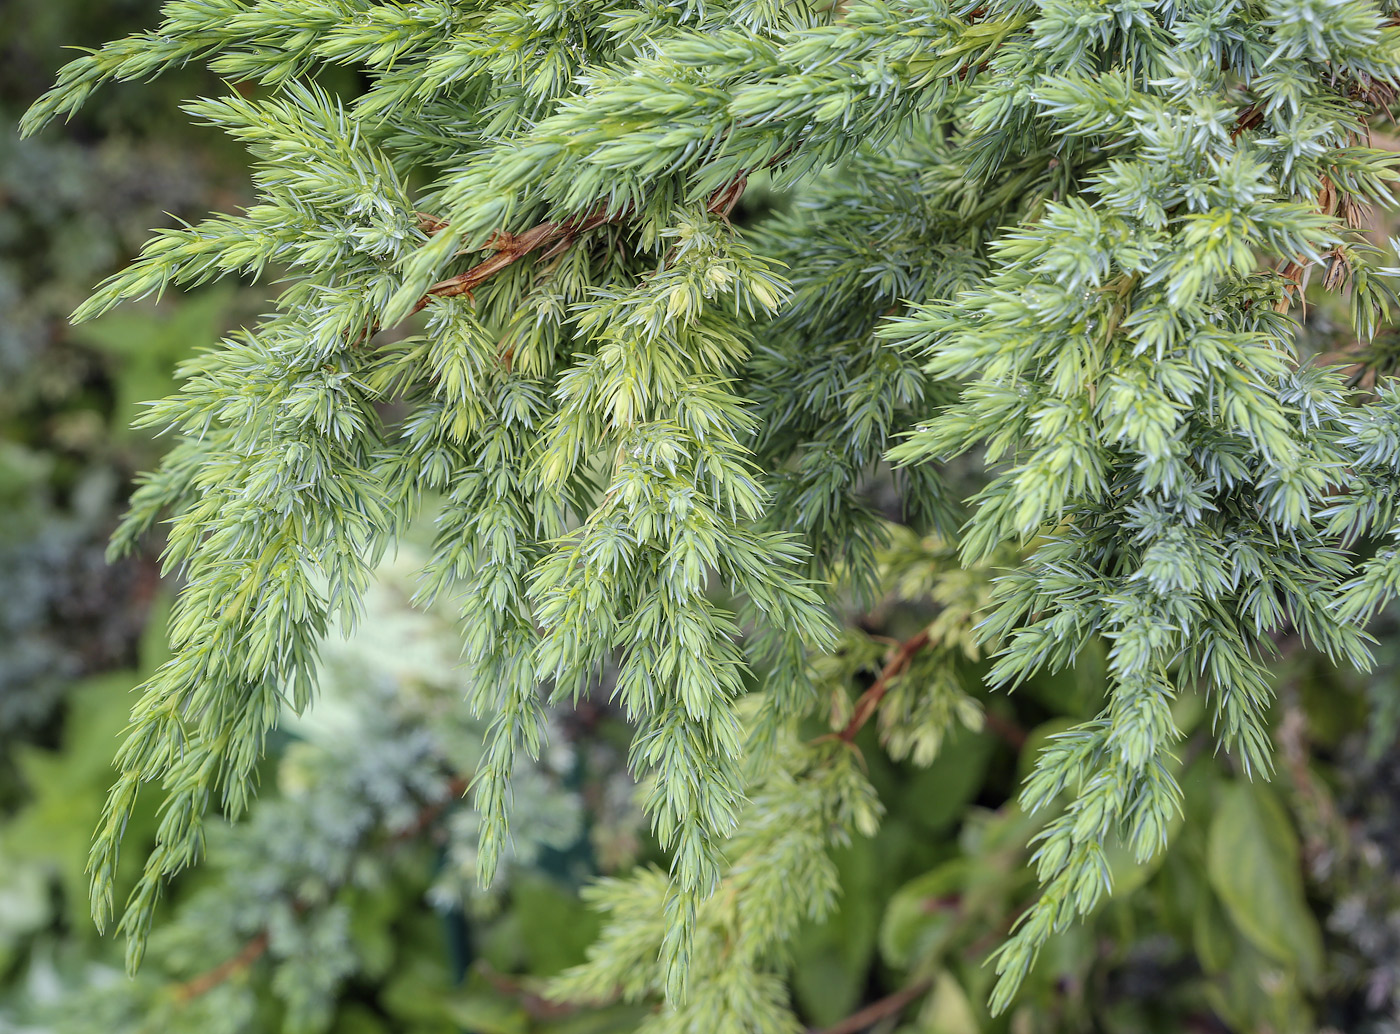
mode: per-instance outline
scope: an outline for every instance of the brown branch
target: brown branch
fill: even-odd
[[[204,995],[237,974],[247,970],[265,954],[269,946],[270,937],[268,931],[263,931],[250,940],[238,954],[215,967],[174,988],[174,996],[180,1003],[186,1003]]]
[[[447,220],[430,213],[420,212],[415,212],[419,229],[428,236],[432,236],[444,229],[449,225]]]
[[[930,643],[930,635],[926,629],[917,635],[901,643],[874,683],[858,698],[849,721],[839,735],[840,740],[851,743],[887,693],[891,682],[906,670],[915,655]]]
[[[865,1007],[833,1025],[820,1031],[814,1030],[808,1034],[858,1034],[881,1020],[898,1014],[912,1002],[930,990],[933,981],[926,979],[896,992]]]
[[[1295,300],[1303,301],[1305,318],[1306,314],[1306,300],[1304,296],[1313,260],[1304,255],[1299,255],[1279,270],[1279,275],[1289,282],[1284,288],[1283,296],[1273,305],[1276,312],[1284,314],[1290,310]],[[1316,201],[1315,210],[1326,217],[1332,215],[1336,209],[1338,199],[1336,190],[1331,180],[1323,176]],[[1329,269],[1327,277],[1333,280],[1341,274]],[[1340,253],[1334,253],[1334,257],[1340,258]]]
[[[1028,732],[1014,721],[1002,717],[989,710],[984,710],[984,723],[987,730],[1005,742],[1014,750],[1018,752],[1024,748],[1028,738]]]
[[[1258,104],[1252,103],[1238,113],[1236,124],[1230,132],[1231,143],[1235,142],[1244,133],[1257,127],[1263,123],[1265,116],[1263,108]]]
[[[491,277],[540,248],[550,248],[545,254],[547,258],[568,248],[578,236],[618,218],[600,210],[591,215],[559,222],[545,221],[517,235],[506,232],[494,233],[485,247],[495,250],[495,254],[462,273],[433,285],[411,311],[410,315],[420,311],[435,297],[451,297],[467,294]]]
[[[540,995],[520,979],[500,973],[483,961],[477,964],[477,970],[497,991],[517,999],[524,1010],[532,1019],[542,1021],[555,1020],[579,1012],[580,1005],[572,1002],[554,1002]]]
[[[449,780],[444,796],[439,800],[424,806],[419,812],[413,824],[397,833],[391,838],[391,842],[398,843],[416,838],[427,830],[450,806],[464,795],[470,784],[468,778],[457,776]]]
[[[494,254],[466,271],[432,285],[408,313],[410,317],[423,310],[435,297],[471,296],[473,290],[491,277],[538,250],[545,249],[541,257],[547,259],[560,254],[569,248],[579,236],[607,223],[618,221],[624,213],[608,215],[603,209],[588,216],[540,223],[517,235],[504,231],[493,233],[482,250],[493,250]],[[707,204],[707,212],[727,221],[747,186],[748,173],[740,172],[733,180],[713,193]],[[418,228],[429,237],[449,227],[449,221],[431,213],[415,212]],[[384,328],[379,322],[371,322],[350,344],[357,348]],[[514,350],[507,350],[501,360],[509,370]],[[788,151],[766,164],[773,165],[782,160]]]
[[[608,214],[604,208],[591,214],[562,221],[544,221],[517,235],[503,231],[493,234],[484,247],[496,253],[462,273],[432,285],[409,314],[420,312],[434,297],[444,298],[467,294],[491,277],[528,255],[543,248],[543,258],[550,258],[568,249],[580,235],[621,218],[623,213]],[[734,179],[711,195],[707,207],[708,213],[727,219],[747,186],[747,173],[741,171]],[[420,229],[430,236],[449,226],[448,221],[427,213],[417,213]]]
[[[748,177],[746,172],[741,172],[735,179],[712,194],[707,205],[707,211],[727,221],[728,217],[746,189]]]

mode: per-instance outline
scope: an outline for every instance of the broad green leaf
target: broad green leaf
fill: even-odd
[[[922,1011],[915,1029],[920,1034],[981,1034],[983,1027],[966,992],[954,977],[946,969],[935,978],[934,986]]]
[[[418,949],[401,960],[391,977],[382,987],[377,997],[377,1003],[393,1020],[397,1026],[410,1027],[415,1025],[436,1026],[450,1021],[449,1000],[455,992],[449,981],[449,974],[441,944],[431,945],[432,951],[423,950],[428,946],[419,943]]]
[[[1315,1034],[1317,1029],[1299,981],[1295,979],[1275,961],[1258,950],[1241,934],[1232,930],[1233,940],[1228,965],[1204,986],[1206,1000],[1232,1031],[1268,1031],[1277,1034]]]
[[[1196,956],[1205,972],[1213,974],[1222,973],[1228,969],[1233,958],[1239,935],[1231,925],[1215,899],[1209,895],[1203,895],[1198,899],[1193,919],[1192,940]]]
[[[344,892],[344,899],[351,909],[350,930],[363,970],[369,977],[382,978],[393,964],[397,947],[394,923],[405,903],[402,895],[389,888],[378,888],[374,891],[354,889]]]
[[[1273,959],[1296,970],[1309,984],[1318,980],[1322,966],[1321,933],[1303,895],[1298,842],[1285,810],[1270,791],[1256,783],[1236,782],[1224,788],[1210,829],[1207,857],[1208,877],[1233,923],[1259,949]]]
[[[454,995],[447,1001],[447,1011],[453,1021],[472,1034],[526,1034],[529,1028],[529,1016],[518,1002],[503,995],[487,991]]]
[[[130,690],[139,680],[139,673],[119,671],[85,680],[69,692],[69,714],[60,750],[47,750],[27,743],[15,749],[15,756],[31,797],[10,827],[9,845],[17,855],[49,866],[58,874],[63,888],[65,905],[77,930],[88,931],[86,846],[99,819],[103,793],[113,770],[112,759],[131,704]],[[149,806],[140,806],[134,815],[127,834],[135,845],[148,843],[157,818]],[[123,877],[130,875],[139,861],[132,856],[124,857]]]
[[[975,732],[960,726],[948,736],[935,760],[928,767],[916,771],[908,781],[904,797],[904,807],[913,819],[931,831],[940,831],[957,822],[967,803],[975,797],[980,789],[996,741],[985,731]]]
[[[541,976],[552,975],[583,960],[586,949],[596,936],[599,924],[598,915],[586,907],[577,895],[569,893],[553,880],[534,873],[523,873],[518,879],[511,895],[512,910],[519,923],[523,951],[530,974]]]
[[[132,424],[141,414],[146,403],[168,396],[175,389],[175,366],[200,348],[211,348],[228,325],[228,315],[234,293],[232,289],[222,286],[184,295],[177,303],[108,314],[99,319],[73,327],[73,336],[111,356],[117,368],[115,378],[117,397],[112,430],[117,439],[126,439],[131,433]]]
[[[879,940],[881,954],[887,964],[894,967],[905,967],[940,949],[956,925],[956,904],[947,900],[962,889],[969,876],[970,860],[958,857],[908,882],[895,893],[886,908],[880,929]]]

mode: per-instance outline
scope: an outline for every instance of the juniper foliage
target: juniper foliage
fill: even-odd
[[[335,622],[353,624],[373,567],[429,494],[443,499],[422,598],[460,591],[474,710],[492,724],[474,784],[486,881],[508,837],[509,774],[544,738],[543,699],[577,699],[611,662],[655,832],[675,861],[596,891],[610,922],[589,963],[562,980],[560,994],[666,994],[654,1030],[795,1030],[777,972],[784,936],[831,904],[830,845],[877,824],[879,811],[850,741],[875,712],[894,751],[928,761],[951,726],[981,717],[947,672],[958,656],[991,647],[993,685],[1009,688],[1108,642],[1108,706],[1043,751],[1022,801],[1047,815],[1035,861],[1043,891],[998,955],[994,1009],[1005,1008],[1048,937],[1092,909],[1110,888],[1106,844],[1121,839],[1139,860],[1160,852],[1179,809],[1172,702],[1188,687],[1209,694],[1219,743],[1253,773],[1268,773],[1269,636],[1291,629],[1341,663],[1370,664],[1366,619],[1400,589],[1400,552],[1370,544],[1400,534],[1400,393],[1356,391],[1339,368],[1301,354],[1294,323],[1309,276],[1348,296],[1357,339],[1370,343],[1400,303],[1392,254],[1366,236],[1372,210],[1390,205],[1397,157],[1371,144],[1400,80],[1400,36],[1391,4],[1364,0],[993,0],[446,2],[171,0],[159,27],[77,58],[24,118],[28,133],[76,109],[95,88],[201,60],[238,88],[185,109],[247,144],[260,197],[251,208],[162,233],[75,314],[235,273],[287,283],[268,317],[185,366],[183,387],[143,419],[178,436],[164,463],[140,485],[113,549],[120,553],[169,513],[168,567],[185,581],[170,627],[175,656],[145,684],[91,857],[96,921],[109,922],[120,835],[142,785],[158,782],[166,797],[157,845],[119,922],[138,963],[163,881],[198,860],[210,802],[241,813],[281,701],[308,706],[318,644]],[[958,545],[921,553],[941,615],[894,653],[861,701],[840,703],[871,650],[843,615],[889,588],[880,549],[900,536],[865,490],[882,463],[894,463],[904,522]],[[728,219],[752,179],[792,193],[791,207],[741,230]],[[322,68],[361,69],[363,93],[336,97],[316,83]],[[832,737],[811,741],[802,723],[835,697]],[[963,506],[964,453],[986,476]],[[415,316],[411,337],[382,334]]]

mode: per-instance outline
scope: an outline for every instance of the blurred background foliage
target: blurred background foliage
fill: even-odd
[[[109,567],[102,552],[133,476],[160,446],[128,425],[140,402],[166,393],[176,364],[258,309],[258,292],[223,286],[120,311],[75,331],[65,318],[97,280],[131,256],[152,226],[236,206],[246,197],[242,155],[219,136],[172,119],[177,99],[218,87],[202,70],[102,92],[65,131],[20,143],[12,126],[74,43],[92,45],[155,21],[156,0],[4,0],[0,5],[0,731],[0,1032],[253,1032],[588,1034],[632,1029],[637,1007],[548,1001],[542,980],[580,960],[598,925],[578,893],[591,877],[662,860],[647,836],[625,768],[626,730],[600,701],[555,717],[549,751],[517,776],[512,865],[489,893],[474,887],[474,817],[456,802],[480,749],[480,729],[462,715],[457,629],[442,615],[414,611],[408,553],[385,569],[360,632],[327,648],[317,708],[280,728],[251,817],[210,837],[208,864],[177,883],[139,977],[122,975],[119,945],[98,938],[87,918],[84,861],[133,685],[163,659],[163,601],[155,544],[146,555]],[[993,699],[979,687],[986,661],[955,640],[957,685],[946,685],[948,663],[910,668],[859,746],[888,813],[877,834],[841,851],[841,910],[791,944],[791,992],[807,1023],[840,1034],[869,1029],[920,1034],[1215,1031],[1400,1033],[1400,645],[1393,615],[1376,628],[1388,663],[1367,677],[1339,673],[1292,641],[1279,641],[1274,724],[1279,768],[1265,784],[1205,749],[1204,707],[1188,696],[1177,705],[1187,812],[1166,854],[1142,867],[1118,851],[1114,893],[1091,920],[1053,941],[1016,1009],[993,1023],[983,1007],[992,974],[982,963],[1035,893],[1027,845],[1046,818],[1022,815],[1009,800],[1047,737],[1097,712],[1103,695],[1102,657]],[[951,636],[985,589],[987,572],[958,573],[944,544],[890,524],[883,604],[864,615],[826,671],[835,727],[888,661],[894,644],[942,621]],[[1321,297],[1307,314],[1306,346],[1320,353],[1349,352],[1340,320]],[[932,706],[957,708],[971,702],[967,725],[934,743],[908,738]],[[157,817],[139,814],[127,851],[139,859]],[[871,505],[897,517],[890,483],[870,485]],[[745,201],[750,217],[783,201],[756,188]],[[1381,346],[1369,363],[1388,370],[1395,357]]]

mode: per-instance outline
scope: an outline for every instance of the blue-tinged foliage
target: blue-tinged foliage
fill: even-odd
[[[1356,669],[1373,663],[1366,620],[1400,591],[1398,554],[1366,547],[1399,532],[1400,398],[1384,383],[1365,393],[1300,348],[1295,320],[1309,275],[1351,296],[1355,334],[1368,345],[1400,301],[1389,256],[1367,239],[1371,208],[1389,205],[1400,159],[1370,144],[1400,83],[1400,26],[1373,0],[944,2],[412,3],[172,0],[159,27],[76,59],[25,117],[27,132],[76,110],[95,87],[203,60],[238,88],[185,109],[248,147],[258,199],[248,210],[160,234],[75,315],[232,273],[282,278],[273,312],[182,367],[182,386],[142,419],[177,436],[164,464],[137,489],[118,550],[168,514],[167,566],[184,581],[171,621],[172,657],[143,684],[90,861],[97,922],[114,918],[119,843],[144,784],[159,784],[166,802],[144,874],[117,920],[138,964],[166,881],[200,859],[210,805],[241,814],[278,715],[310,705],[321,641],[358,620],[374,566],[401,538],[428,494],[442,497],[420,596],[459,594],[473,713],[490,727],[473,783],[484,881],[509,843],[511,775],[544,744],[546,706],[604,689],[633,726],[630,760],[670,873],[649,869],[596,891],[608,923],[588,961],[559,980],[559,997],[664,997],[649,1031],[788,1031],[798,1027],[779,974],[802,921],[827,914],[839,881],[832,850],[878,830],[881,806],[852,741],[873,715],[893,756],[932,763],[956,731],[984,720],[958,669],[991,652],[990,684],[1009,688],[1071,669],[1102,650],[1103,706],[1046,743],[1020,798],[1040,891],[996,957],[992,1012],[1007,1009],[1044,947],[1114,894],[1116,874],[1155,863],[1190,807],[1177,748],[1196,692],[1208,703],[1215,741],[1256,778],[1271,770],[1269,650],[1287,634]],[[843,619],[887,594],[932,597],[938,611],[884,659]],[[1212,875],[1251,950],[1278,951],[1236,881]],[[730,218],[757,183],[792,192],[791,204],[739,228]],[[1234,785],[1231,806],[1276,839],[1275,806]],[[361,70],[363,93],[336,97],[315,76],[340,64]],[[893,500],[869,491],[886,462],[895,465]],[[852,704],[847,685],[872,670],[875,682]],[[821,712],[833,732],[813,739],[806,721]]]

